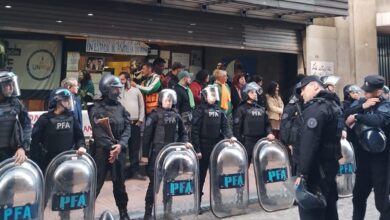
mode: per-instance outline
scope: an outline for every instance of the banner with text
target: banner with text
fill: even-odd
[[[142,42],[126,40],[111,39],[99,38],[87,38],[86,45],[86,52],[101,53],[113,54],[128,55],[132,55],[147,56],[148,54],[149,46]]]
[[[19,85],[22,90],[50,90],[59,86],[61,75],[62,41],[30,40],[5,39],[8,43],[7,54],[8,55],[6,69],[13,72],[18,75]]]

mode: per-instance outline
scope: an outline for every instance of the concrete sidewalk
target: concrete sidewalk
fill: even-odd
[[[254,203],[250,206],[251,213],[245,215],[228,218],[225,219],[252,219],[281,220],[299,219],[298,210],[296,206],[286,210],[269,213],[266,212],[261,209],[256,200],[257,196],[255,181],[253,170],[251,167],[249,174],[250,197]],[[128,209],[131,219],[142,219],[144,212],[144,200],[149,180],[144,181],[136,180],[127,180],[126,183],[127,192],[129,197]],[[96,202],[95,212],[95,216],[98,217],[106,210],[110,211],[116,217],[118,217],[118,212],[113,195],[111,181],[106,181]],[[346,198],[344,199],[340,199],[338,203],[339,211],[339,219],[342,220],[352,219],[352,203],[351,198]],[[366,219],[379,219],[379,215],[375,208],[373,195],[371,195],[368,202]],[[202,202],[202,206],[209,206],[209,189],[206,187]],[[217,219],[210,211],[199,216],[199,220]],[[205,187],[208,186],[209,179],[207,175]]]

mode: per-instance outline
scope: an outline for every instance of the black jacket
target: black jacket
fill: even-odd
[[[370,127],[374,127],[382,129],[385,132],[387,139],[390,137],[390,102],[383,99],[378,103],[374,106],[367,109],[363,109],[363,103],[367,100],[363,98],[352,103],[350,107],[346,113],[345,112],[345,117],[348,117],[349,115],[356,114],[355,118],[357,123],[361,123]],[[387,141],[387,151],[390,145],[390,141]],[[359,142],[355,140],[353,142],[355,145]],[[357,138],[356,136],[352,136],[353,137]]]
[[[264,134],[265,135],[261,137],[259,136],[256,138],[261,138],[267,136],[267,135],[272,133],[272,129],[266,113],[265,115],[265,108],[259,105],[255,102],[251,104],[247,102],[243,102],[234,113],[233,126],[233,133],[234,135],[240,142],[244,143],[246,136],[243,134],[244,130],[244,126],[245,118],[247,115],[247,111],[252,108],[258,108],[263,110],[264,114],[263,113],[264,121],[264,125],[261,126],[265,129],[263,130],[255,131],[260,134]],[[252,129],[258,129],[258,127],[256,127]],[[260,125],[256,125],[259,126],[260,128]]]
[[[19,99],[15,97],[10,97],[12,98],[6,98],[4,102],[0,103],[0,109],[3,104],[12,106],[17,116],[18,123],[14,126],[18,126],[18,128],[14,128],[16,132],[17,130],[20,135],[16,135],[18,140],[14,141],[20,145],[18,146],[10,146],[13,147],[21,147],[25,150],[28,151],[30,150],[31,136],[32,129],[31,120],[28,114],[28,111],[20,101]],[[3,125],[0,122],[0,126],[5,126]]]
[[[225,138],[231,138],[233,135],[231,128],[228,126],[227,117],[224,111],[217,105],[216,104],[212,105],[202,102],[193,112],[192,126],[191,133],[192,143],[196,152],[200,152],[200,151],[202,147],[201,143],[202,141],[201,133],[203,132],[207,133],[209,131],[202,131],[203,125],[205,114],[208,109],[212,109],[219,113],[220,115],[220,131],[219,129],[220,136],[219,138],[215,140],[211,140],[207,139],[207,141],[217,142]]]
[[[179,114],[181,114],[185,112],[191,112],[192,110],[191,106],[190,105],[189,98],[187,90],[182,86],[178,84],[174,87],[174,89],[176,92],[177,96],[177,100],[176,109],[178,110]],[[190,89],[189,86],[187,89]]]
[[[341,152],[340,139],[342,130],[344,126],[343,122],[340,126],[340,120],[343,121],[343,113],[337,102],[338,98],[335,94],[324,91],[320,91],[315,98],[304,105],[304,109],[302,113],[303,121],[301,129],[301,138],[299,146],[299,155],[292,155],[297,158],[299,162],[298,167],[298,172],[303,175],[309,175],[314,173],[318,173],[319,165],[330,162],[338,163],[337,162],[341,156]]]
[[[171,70],[167,75],[166,77],[167,87],[167,88],[172,89],[176,88],[175,87],[179,82],[179,80],[177,76],[172,74]]]
[[[160,107],[152,111],[147,117],[145,124],[143,139],[143,156],[146,157],[150,155],[151,150],[158,145],[159,148],[171,143],[176,142],[185,142],[183,143],[189,142],[189,138],[187,133],[185,129],[184,130],[184,125],[180,115],[174,109],[166,110]],[[165,120],[167,115],[174,116],[175,123],[175,127],[174,131],[166,131],[166,128],[160,120]],[[165,139],[168,136],[175,137],[170,140]],[[174,132],[175,134],[166,134],[166,132]],[[162,149],[153,149],[158,151]],[[176,134],[176,127],[178,129]]]
[[[77,149],[80,147],[85,147],[85,138],[81,127],[76,118],[72,112],[65,112],[57,116],[53,111],[49,111],[49,112],[42,114],[38,119],[34,126],[32,133],[31,152],[30,150],[31,159],[39,164],[44,171],[47,165],[54,157],[63,152],[69,150],[73,149]],[[58,128],[61,123],[55,124],[56,122],[60,122],[64,120],[64,119],[68,121],[68,129],[64,129]],[[62,124],[64,128],[66,124]]]
[[[234,86],[232,87],[231,88],[231,102],[233,107],[233,111],[235,111],[239,106],[242,100],[240,97],[241,90],[239,91],[238,92],[235,86]]]
[[[89,116],[91,124],[96,148],[104,148],[111,151],[111,146],[116,144],[120,144],[123,152],[125,152],[127,148],[129,139],[131,134],[130,115],[125,109],[119,102],[106,99],[102,99],[94,104],[89,110]],[[111,130],[115,139],[114,141],[101,126],[97,124],[97,120],[105,117],[109,118]]]

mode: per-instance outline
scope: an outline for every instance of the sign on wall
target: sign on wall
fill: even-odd
[[[334,75],[334,64],[333,62],[317,61],[311,61],[311,73],[312,75],[323,76],[330,75]]]
[[[178,62],[185,66],[187,68],[189,68],[190,60],[190,54],[186,53],[172,53],[172,64],[176,62]]]
[[[61,41],[31,40],[5,39],[8,43],[7,53],[8,57],[6,65],[6,69],[13,72],[18,75],[19,85],[21,89],[36,90],[49,90],[58,87],[61,75],[61,55],[62,45]]]
[[[137,41],[123,40],[116,39],[96,38],[87,38],[86,45],[86,52],[101,53],[115,54],[126,55],[131,55],[148,56],[149,46],[142,42]]]
[[[78,71],[79,69],[80,53],[78,52],[68,52],[67,55],[67,68],[66,70],[67,72]]]

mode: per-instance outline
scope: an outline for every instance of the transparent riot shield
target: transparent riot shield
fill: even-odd
[[[174,219],[179,219],[183,220],[196,219],[198,214],[198,208],[199,194],[198,190],[199,168],[195,151],[192,149],[187,149],[183,143],[173,143],[164,147],[157,156],[155,164],[154,187],[155,196],[154,197],[154,219],[165,219],[169,220]]]
[[[99,220],[115,220],[114,216],[108,211],[104,211],[100,217],[99,216]]]
[[[14,157],[3,161],[0,165],[0,220],[39,220],[43,219],[43,192],[44,188],[43,175],[38,166],[32,160],[27,160],[20,165],[16,165]]]
[[[345,139],[341,139],[340,144],[341,142],[341,147],[342,157],[339,161],[339,170],[336,179],[339,197],[347,197],[352,196],[352,192],[354,187],[355,179],[356,173],[355,175],[356,167],[355,155],[353,147],[350,142],[349,142]]]
[[[246,151],[242,144],[238,142],[232,144],[227,140],[221,140],[214,148],[210,157],[210,195],[211,209],[215,216],[220,218],[243,214],[245,213],[249,203],[248,165],[248,159]]]
[[[86,154],[79,156],[74,150],[64,152],[55,157],[50,163],[46,171],[45,178],[45,204],[44,215],[45,219],[56,220],[56,219],[87,220],[94,219],[94,209],[95,201],[97,176],[96,173],[96,164],[90,155]]]
[[[294,199],[294,195],[289,189],[292,182],[288,180],[291,178],[291,169],[288,154],[285,147],[277,140],[271,142],[265,139],[261,139],[256,144],[253,151],[253,159],[258,194],[259,202],[263,209],[267,211],[273,211],[287,209],[293,205]]]

